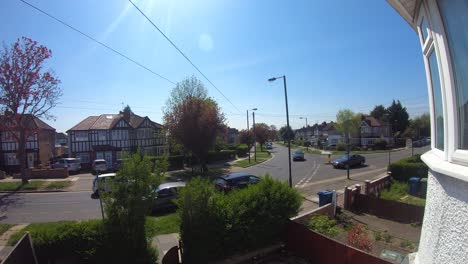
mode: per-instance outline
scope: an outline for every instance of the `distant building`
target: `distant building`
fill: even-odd
[[[337,130],[336,127],[336,123],[334,122],[329,122],[322,130],[322,134],[325,139],[325,144],[328,145],[336,145],[343,142],[343,137],[342,133]]]
[[[66,134],[62,132],[56,132],[55,135],[55,146],[63,146],[68,144],[68,138],[67,134]]]
[[[162,126],[146,117],[139,116],[130,112],[121,112],[118,114],[103,114],[99,116],[90,116],[85,119],[67,131],[69,143],[69,153],[71,157],[80,158],[83,166],[88,166],[96,159],[105,159],[111,168],[116,160],[121,157],[122,152],[140,151],[145,154],[152,155],[162,155],[168,153],[168,147],[166,137],[162,132]]]
[[[390,125],[386,122],[381,121],[369,115],[361,115],[360,138],[360,146],[366,147],[374,145],[376,140],[381,139],[385,140],[389,145],[393,145],[394,140],[392,136],[392,130]]]
[[[41,165],[46,166],[51,158],[53,157],[55,142],[55,129],[43,121],[36,117],[32,117],[27,125],[30,129],[28,134],[33,134],[27,137],[26,148],[27,167],[32,168]],[[12,133],[17,133],[15,132],[7,131],[0,126],[0,169],[11,173],[20,171],[20,162],[17,154],[19,145]],[[1,115],[0,119],[4,119]]]
[[[238,143],[239,143],[239,141],[238,137],[239,131],[237,129],[233,128],[228,128],[227,133],[227,143],[231,144]]]

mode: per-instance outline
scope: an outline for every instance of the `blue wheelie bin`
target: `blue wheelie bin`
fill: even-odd
[[[416,177],[411,177],[408,182],[409,184],[409,194],[415,196],[417,196],[419,192],[420,184],[420,178]]]
[[[332,202],[332,200],[333,192],[329,191],[321,191],[317,193],[319,197],[319,205],[320,207]]]

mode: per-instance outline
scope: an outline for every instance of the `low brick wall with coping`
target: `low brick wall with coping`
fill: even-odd
[[[330,218],[333,218],[334,216],[333,204],[331,203],[330,203],[323,206],[310,211],[302,214],[295,217],[291,218],[292,221],[302,224],[306,224],[311,217],[311,216],[316,215],[326,215]]]
[[[69,173],[67,168],[57,168],[55,169],[26,169],[26,177],[29,179],[50,179],[65,178],[69,177]],[[21,178],[21,174],[16,174],[12,177],[15,178]]]

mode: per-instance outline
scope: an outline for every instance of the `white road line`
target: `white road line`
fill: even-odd
[[[318,168],[320,165],[317,166],[317,164],[316,160],[314,160],[314,164],[313,164],[311,172],[303,177],[295,186],[295,187],[299,187],[299,186],[304,184],[307,183],[307,179],[313,176],[310,175],[314,175],[318,169]]]

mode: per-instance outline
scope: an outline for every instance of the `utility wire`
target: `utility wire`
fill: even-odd
[[[128,0],[153,26],[153,27],[157,29],[172,46],[190,63],[207,81],[225,98],[238,112],[241,112],[229,99],[202,71],[189,59],[184,52],[182,52],[176,44],[161,30],[159,28],[139,7],[131,0]]]
[[[95,42],[106,48],[116,54],[124,58],[140,67],[157,76],[162,79],[163,79],[172,84],[176,85],[176,83],[161,75],[155,72],[149,68],[133,59],[111,47],[96,39],[76,28],[61,20],[41,9],[24,0],[18,0],[25,4],[54,20],[69,28],[78,33],[84,36],[90,40]]]

